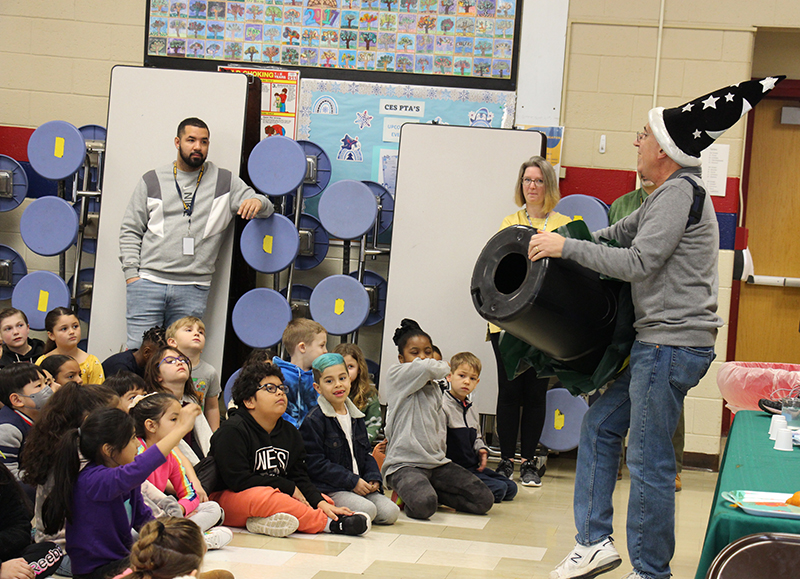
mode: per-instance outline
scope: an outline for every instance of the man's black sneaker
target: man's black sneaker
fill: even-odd
[[[356,513],[352,515],[339,515],[336,521],[330,520],[330,533],[349,535],[355,536],[365,534],[371,527],[371,523],[368,515],[361,513]]]
[[[782,405],[780,401],[776,401],[764,398],[763,398],[758,401],[758,405],[761,410],[769,414],[781,414],[782,410]]]

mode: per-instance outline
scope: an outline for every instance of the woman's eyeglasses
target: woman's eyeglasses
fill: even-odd
[[[540,187],[544,185],[544,180],[540,179],[535,179],[525,178],[521,181],[524,187],[525,186],[529,187],[534,184],[536,188]]]
[[[262,384],[257,387],[257,390],[265,390],[269,393],[274,394],[279,390],[285,394],[287,390],[287,386],[284,384],[273,384],[269,383],[267,384]]]
[[[189,365],[189,359],[183,356],[168,356],[163,358],[159,364],[160,365],[165,363],[171,365],[181,363],[187,366]]]

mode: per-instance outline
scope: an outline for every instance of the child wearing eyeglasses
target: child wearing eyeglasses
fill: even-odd
[[[236,408],[230,410],[229,417],[212,437],[210,454],[214,457],[223,489],[210,495],[225,511],[225,524],[232,526],[246,526],[249,532],[284,538],[296,531],[311,533],[327,532],[360,536],[370,528],[369,516],[336,506],[322,496],[309,477],[306,465],[306,453],[302,438],[295,427],[282,418],[287,406],[286,388],[281,370],[275,365],[259,362],[244,367],[232,387],[232,395]]]
[[[145,369],[146,392],[165,392],[171,394],[180,401],[182,405],[193,403],[200,405],[200,397],[195,390],[191,372],[192,368],[190,360],[179,349],[169,346],[164,346],[155,351],[149,360]],[[194,428],[184,439],[185,444],[180,444],[179,449],[189,460],[193,467],[208,454],[210,447],[211,427],[203,414],[195,420]],[[192,478],[193,483],[197,486],[197,482]],[[199,490],[202,499],[204,493]]]

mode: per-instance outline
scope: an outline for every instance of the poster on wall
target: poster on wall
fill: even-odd
[[[546,159],[555,169],[558,175],[560,171],[560,161],[563,142],[564,126],[553,126],[517,125],[517,129],[538,131],[544,134],[547,139],[547,148]]]
[[[321,80],[304,78],[301,83],[300,104],[298,120],[298,138],[314,142],[325,150],[332,163],[332,179],[370,180],[381,184],[394,194],[399,136],[402,125],[406,123],[425,123],[482,127],[513,128],[516,97],[514,92],[479,90]]]
[[[296,71],[276,69],[252,68],[244,67],[220,66],[217,70],[231,72],[243,73],[260,78],[262,85],[262,102],[260,135],[261,139],[274,135],[281,135],[296,139],[297,129],[296,119],[298,98],[300,86],[300,73]]]
[[[261,0],[249,1],[181,0],[149,0],[145,57],[159,57],[296,66],[497,79],[511,79],[513,75],[515,44],[519,36],[519,12],[522,2],[518,0]]]

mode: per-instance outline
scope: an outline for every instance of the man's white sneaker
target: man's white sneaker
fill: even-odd
[[[646,577],[642,575],[635,571],[633,571],[626,576],[622,579],[647,579]]]
[[[297,518],[287,513],[278,513],[268,517],[249,517],[246,522],[246,527],[249,532],[274,537],[285,537],[290,535],[296,531],[299,526],[299,522]]]
[[[613,539],[609,537],[603,541],[588,547],[577,544],[572,551],[549,575],[550,579],[589,579],[606,572],[613,570],[621,564],[621,559],[613,543]]]
[[[213,527],[204,533],[205,542],[208,550],[213,550],[222,548],[231,542],[233,537],[232,531],[225,527]]]

